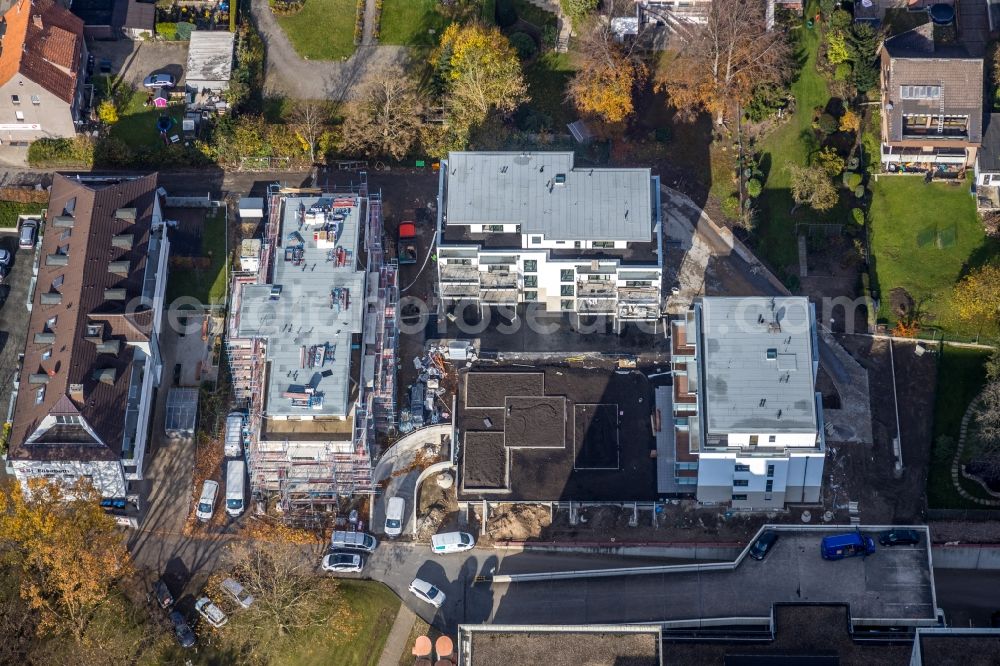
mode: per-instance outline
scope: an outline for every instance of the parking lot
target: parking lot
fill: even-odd
[[[13,256],[10,273],[0,286],[0,414],[0,418],[5,419],[14,387],[14,379],[18,369],[18,357],[23,353],[29,317],[26,301],[32,274],[33,250],[18,250],[18,238],[16,229],[0,229],[0,248],[8,250]]]

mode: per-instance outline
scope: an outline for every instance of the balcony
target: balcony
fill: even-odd
[[[614,314],[616,305],[616,299],[612,298],[588,298],[581,295],[577,299],[577,310],[579,313],[592,314]]]
[[[584,298],[592,297],[597,298],[607,298],[614,299],[616,295],[616,289],[612,280],[577,280],[577,298]]]
[[[926,151],[918,148],[901,148],[889,146],[882,144],[881,161],[885,164],[945,164],[964,165],[968,160],[966,148],[936,148],[930,151]],[[920,137],[925,138],[929,141],[934,140],[935,136]]]
[[[477,267],[472,265],[452,264],[441,264],[439,273],[441,282],[449,282],[470,283],[479,284],[479,271]]]
[[[493,271],[491,272],[480,272],[480,284],[483,289],[517,289],[518,285],[518,274],[504,271]]]
[[[674,321],[671,327],[671,352],[673,357],[694,357],[696,350],[695,345],[687,340],[687,325],[679,321]]]
[[[467,298],[472,299],[477,298],[479,294],[479,288],[478,284],[469,283],[465,284],[461,283],[450,283],[442,282],[440,285],[440,291],[442,298],[459,299],[463,299]]]
[[[650,286],[651,287],[622,287],[618,289],[618,298],[620,302],[632,304],[647,304],[659,306],[660,296],[659,288]]]
[[[516,306],[519,301],[519,290],[515,288],[482,288],[479,293],[479,297],[482,303],[487,304]]]

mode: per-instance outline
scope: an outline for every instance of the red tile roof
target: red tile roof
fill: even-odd
[[[18,0],[4,15],[3,19],[6,23],[6,31],[0,41],[0,85],[5,84],[19,74],[43,87],[68,103],[72,103],[76,92],[80,61],[84,46],[83,21],[61,6],[49,0]]]

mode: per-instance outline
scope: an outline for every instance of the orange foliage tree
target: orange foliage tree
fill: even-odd
[[[610,123],[622,122],[634,113],[633,95],[636,90],[646,79],[648,72],[644,64],[633,56],[632,49],[616,42],[609,23],[593,18],[582,28],[578,49],[581,54],[578,71],[569,83],[567,96],[581,113],[595,115]]]

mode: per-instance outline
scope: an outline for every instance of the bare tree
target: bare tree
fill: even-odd
[[[388,155],[398,160],[406,156],[411,150],[419,135],[423,105],[414,83],[401,69],[395,68],[381,73],[367,88],[362,99],[349,110],[342,129],[343,133],[342,149],[349,153],[362,154]]]
[[[292,108],[289,117],[292,126],[302,143],[307,146],[311,163],[315,163],[316,149],[320,138],[327,128],[331,115],[331,108],[329,103],[323,100],[297,100]]]
[[[987,448],[992,449],[1000,453],[1000,378],[989,382],[980,395],[979,405],[975,415],[976,436]]]
[[[787,39],[781,30],[766,30],[763,3],[750,0],[713,0],[705,21],[686,34],[677,33],[677,47],[668,49],[661,60],[657,78],[658,89],[668,92],[671,104],[689,118],[702,110],[713,114],[719,125],[739,107],[747,102],[758,85],[784,82],[791,68],[791,53]]]

